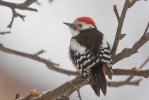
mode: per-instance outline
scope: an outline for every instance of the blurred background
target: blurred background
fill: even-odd
[[[116,4],[120,16],[125,0],[55,0],[51,3],[47,0],[37,0],[41,3],[41,7],[35,3],[30,6],[38,9],[38,12],[24,11],[20,10],[16,10],[19,14],[26,15],[24,23],[21,18],[15,18],[13,25],[11,29],[7,28],[7,26],[10,22],[12,17],[12,13],[11,9],[0,5],[0,32],[7,31],[11,31],[12,34],[0,35],[0,42],[6,47],[16,50],[28,53],[33,54],[42,49],[47,51],[39,56],[51,60],[59,64],[61,69],[62,68],[75,71],[75,69],[71,63],[68,56],[68,49],[71,36],[69,29],[63,22],[73,22],[77,17],[84,16],[89,16],[93,18],[96,23],[97,28],[104,33],[107,39],[112,46],[114,39],[118,23],[115,15],[113,9],[113,5]],[[0,100],[12,100],[15,98],[15,94],[19,93],[21,97],[28,95],[31,89],[36,89],[40,92],[51,90],[74,78],[76,76],[69,76],[50,70],[42,63],[29,59],[1,52],[0,53]],[[142,36],[149,21],[149,1],[138,1],[133,7],[128,10],[124,23],[122,30],[122,34],[123,33],[127,34],[125,38],[121,41],[120,41],[117,53],[121,51],[124,47],[130,47]],[[84,86],[80,91],[83,100],[126,100],[130,99],[135,100],[149,100],[149,80],[141,77],[135,77],[134,80],[140,78],[144,79],[141,81],[139,86],[135,86],[127,85],[117,88],[108,88],[106,97],[102,93],[99,99],[97,96],[96,96],[90,86]],[[131,69],[133,67],[139,67],[149,56],[149,42],[140,48],[138,53],[131,56],[131,57],[124,59],[113,66],[113,68]],[[125,80],[128,76],[114,76],[112,81],[121,81]],[[70,96],[70,100],[79,100],[78,96],[76,92],[75,92]],[[21,3],[25,0],[4,0],[7,1],[17,3]],[[142,68],[145,69],[149,69],[149,62]]]

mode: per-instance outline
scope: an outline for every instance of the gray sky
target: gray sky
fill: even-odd
[[[7,47],[24,52],[29,53],[34,53],[42,49],[48,51],[40,56],[53,61],[59,64],[61,68],[72,70],[75,70],[69,59],[68,54],[68,49],[71,36],[70,32],[68,27],[61,22],[71,22],[78,17],[83,16],[89,16],[93,18],[95,22],[98,29],[103,32],[107,39],[112,46],[117,28],[117,20],[115,15],[113,11],[113,5],[116,4],[120,15],[125,0],[56,0],[51,4],[49,4],[48,0],[38,0],[43,4],[40,6],[34,4],[30,7],[38,8],[38,12],[35,12],[16,10],[20,13],[26,15],[25,22],[24,22],[19,18],[15,18],[12,29],[8,29],[7,26],[11,20],[12,16],[11,9],[1,6],[0,7],[0,24],[0,31],[11,31],[12,33],[8,35],[0,36],[0,43]],[[74,78],[74,76],[69,76],[52,71],[47,69],[44,64],[28,59],[0,52],[0,99],[6,100],[10,99],[11,100],[14,98],[16,93],[20,93],[22,96],[26,96],[30,90],[34,88],[41,92],[48,90],[51,90]],[[149,1],[138,1],[133,7],[129,9],[126,15],[122,32],[128,35],[121,41],[120,41],[117,53],[121,51],[124,47],[129,47],[135,43],[143,34],[147,24],[149,21]],[[149,100],[149,80],[144,78],[142,82],[141,80],[140,86],[125,86],[117,88],[109,88],[106,97],[101,94],[100,99],[96,96],[90,86],[85,86],[80,90],[83,100],[120,100],[118,99],[125,100],[131,99],[136,100]],[[145,59],[149,57],[149,52],[148,54],[149,46],[149,41],[140,49],[138,53],[128,58],[121,61],[113,66],[113,68],[117,68],[130,69],[135,66],[139,67]],[[126,79],[128,77],[120,76],[114,76],[112,81],[121,81]],[[71,100],[79,100],[76,92],[71,95]],[[13,0],[15,2],[20,3],[25,0]],[[144,66],[143,70],[144,69],[148,69],[149,63]],[[138,79],[142,77],[136,77],[133,79]],[[11,0],[6,0],[9,1],[13,2]]]

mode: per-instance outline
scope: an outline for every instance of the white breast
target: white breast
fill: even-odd
[[[83,54],[85,52],[86,48],[85,46],[81,46],[75,39],[72,39],[71,41],[70,48],[71,46],[71,50],[76,51],[80,54]]]

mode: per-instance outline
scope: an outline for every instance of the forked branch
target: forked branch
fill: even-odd
[[[124,20],[126,15],[127,10],[131,7],[133,6],[131,5],[134,5],[137,0],[132,0],[131,4],[130,1],[131,0],[126,0],[124,6],[120,17],[119,17],[116,5],[114,5],[113,9],[114,7],[114,11],[117,17],[118,21],[118,25],[115,37],[113,47],[111,53],[113,58],[114,56],[115,58],[116,51],[118,46],[119,40],[118,36],[119,37],[120,36],[123,25]]]
[[[32,3],[36,2],[38,0],[27,0],[23,3],[19,4],[7,2],[6,1],[2,1],[0,0],[0,5],[11,8],[12,12],[12,19],[10,23],[10,24],[6,27],[11,28],[15,17],[20,17],[24,22],[25,15],[20,14],[15,11],[15,9],[26,10],[33,11],[37,12],[37,9],[36,9],[29,7]]]

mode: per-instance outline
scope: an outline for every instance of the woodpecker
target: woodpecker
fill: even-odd
[[[70,58],[73,64],[83,77],[86,77],[88,80],[96,95],[99,96],[100,96],[100,88],[104,95],[106,95],[107,89],[107,83],[105,75],[107,72],[109,79],[112,79],[112,59],[110,51],[110,47],[108,41],[105,39],[104,34],[101,33],[97,28],[92,18],[88,17],[84,16],[86,17],[79,17],[76,19],[75,19],[73,23],[68,23],[64,22],[64,24],[68,25],[70,29],[72,36],[70,43],[69,52]]]

